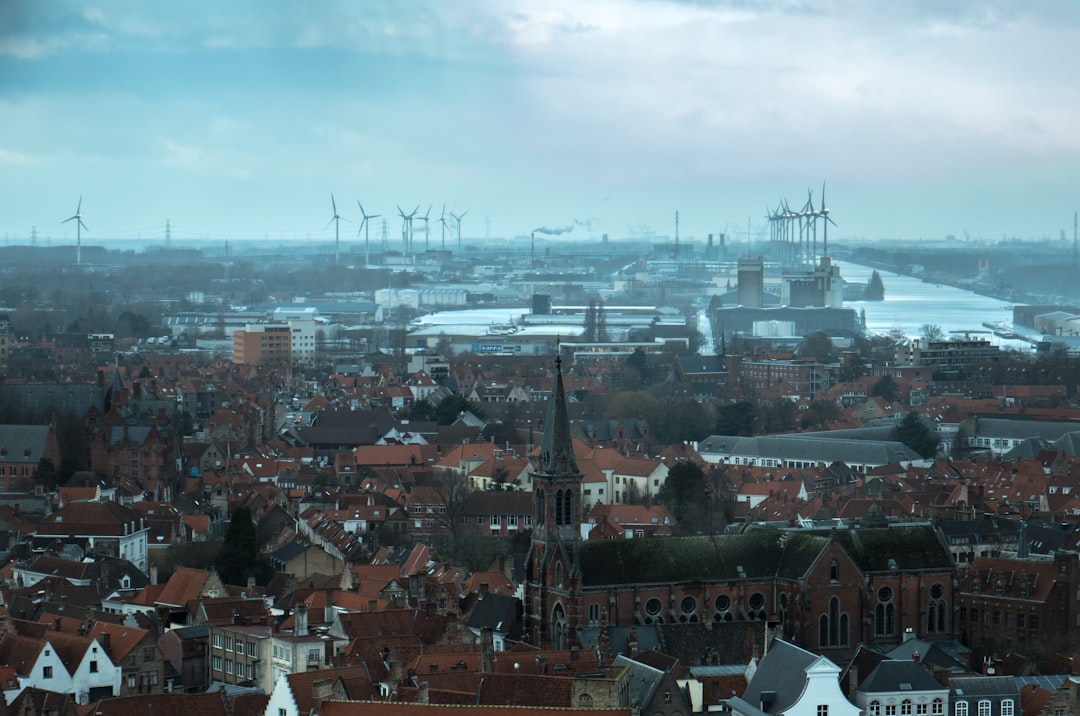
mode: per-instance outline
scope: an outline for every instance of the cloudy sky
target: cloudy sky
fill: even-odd
[[[592,233],[673,235],[676,209],[686,239],[724,230],[737,239],[762,228],[766,205],[803,203],[811,186],[817,203],[824,183],[838,238],[1045,237],[1072,236],[1073,213],[1080,205],[1080,4],[1074,0],[1014,1],[715,0],[365,0],[190,0],[174,3],[110,0],[0,1],[0,238],[13,244],[36,226],[39,240],[74,239],[70,217],[81,195],[88,242],[98,237],[160,239],[168,218],[173,237],[332,238],[330,193],[344,217],[343,239],[356,240],[357,198],[369,212],[395,216],[397,206],[469,211],[462,226],[465,237],[507,237],[588,220]],[[389,234],[399,237],[400,221],[390,216]],[[569,237],[590,233],[581,225]]]

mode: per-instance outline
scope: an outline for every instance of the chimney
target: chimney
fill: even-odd
[[[920,663],[921,659],[921,657],[918,651],[917,650],[912,652],[912,659],[914,663]]]
[[[848,669],[848,697],[853,703],[855,702],[859,684],[859,673],[857,665],[851,664]]]
[[[150,581],[151,585],[158,585],[158,569],[157,565],[151,565],[150,570]]]
[[[241,616],[239,610],[233,609],[231,617],[231,621],[233,625],[239,625],[241,622]]]
[[[294,616],[294,636],[308,636],[308,604],[301,602],[296,606],[296,610]]]
[[[915,638],[915,634],[913,628],[908,627],[904,629],[903,641],[905,642],[909,641]]]
[[[111,634],[107,631],[103,631],[98,640],[105,654],[112,658],[111,649]]]
[[[495,660],[493,637],[493,629],[489,626],[481,627],[480,636],[481,658],[480,671],[485,674],[490,673],[494,673],[494,658]]]
[[[429,704],[429,683],[425,681],[418,683],[417,688],[416,703],[421,704]]]
[[[767,653],[770,644],[775,638],[779,638],[782,634],[782,625],[777,619],[773,618],[765,622],[764,644],[763,655]]]

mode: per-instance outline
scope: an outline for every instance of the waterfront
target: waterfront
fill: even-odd
[[[929,283],[914,277],[879,270],[885,289],[885,301],[851,301],[843,304],[859,312],[865,310],[867,332],[875,334],[886,334],[897,331],[910,338],[920,337],[922,325],[929,323],[940,326],[946,337],[963,336],[966,331],[972,338],[987,338],[1000,347],[1026,352],[1033,351],[1031,343],[1015,339],[1006,339],[993,335],[983,326],[984,322],[1011,322],[1013,303],[951,286]],[[873,268],[844,261],[836,261],[842,276],[848,283],[865,283],[873,273]]]

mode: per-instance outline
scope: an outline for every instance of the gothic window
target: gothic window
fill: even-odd
[[[650,623],[660,615],[662,607],[660,600],[656,598],[650,598],[645,604],[645,612],[647,616],[646,623]]]
[[[557,562],[555,566],[555,580],[557,588],[562,588],[563,586],[564,577],[563,566],[561,562]]]
[[[846,646],[848,642],[849,619],[847,613],[840,613],[840,602],[838,597],[834,596],[829,600],[827,611],[819,616],[819,647],[831,647]]]
[[[749,610],[746,617],[751,620],[765,620],[767,617],[764,607],[765,607],[766,599],[764,594],[760,592],[755,592],[749,596],[747,603]]]
[[[839,578],[838,574],[839,570],[837,560],[833,559],[831,563],[830,568],[830,583],[835,583],[839,582]]]
[[[714,615],[714,621],[733,621],[733,616],[731,609],[732,603],[729,595],[725,594],[720,594],[714,601],[714,608],[716,613]]]
[[[693,616],[697,608],[697,600],[692,596],[687,595],[683,597],[680,603],[680,607],[685,619]]]
[[[927,632],[932,633],[940,633],[946,631],[946,604],[944,598],[944,590],[943,585],[939,583],[934,583],[929,590],[929,598],[927,608]]]
[[[563,523],[563,490],[557,490],[554,496],[555,522],[556,526],[561,526]]]
[[[545,491],[539,488],[536,492],[536,522],[538,526],[543,525],[545,521],[544,517],[545,513]]]
[[[564,517],[564,524],[569,525],[574,525],[574,520],[573,499],[574,495],[572,490],[568,489],[565,490],[563,495],[564,499],[564,505],[563,509]]]
[[[551,622],[551,643],[554,650],[561,651],[567,648],[565,639],[566,631],[566,616],[565,611],[561,603],[556,603],[552,611]]]
[[[886,585],[879,588],[877,593],[878,603],[875,609],[875,636],[888,636],[894,634],[895,630],[895,605],[893,602],[893,592],[892,588]]]

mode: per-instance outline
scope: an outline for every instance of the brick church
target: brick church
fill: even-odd
[[[560,359],[556,359],[556,373],[536,472],[534,476],[534,530],[526,570],[524,639],[554,651],[582,645],[582,632],[592,627],[701,623],[712,630],[734,621],[776,621],[783,639],[834,658],[845,658],[861,643],[899,643],[907,630],[922,638],[953,638],[958,630],[954,620],[954,569],[948,550],[931,526],[791,531],[754,526],[738,534],[594,541],[582,540],[582,477],[574,454]]]

